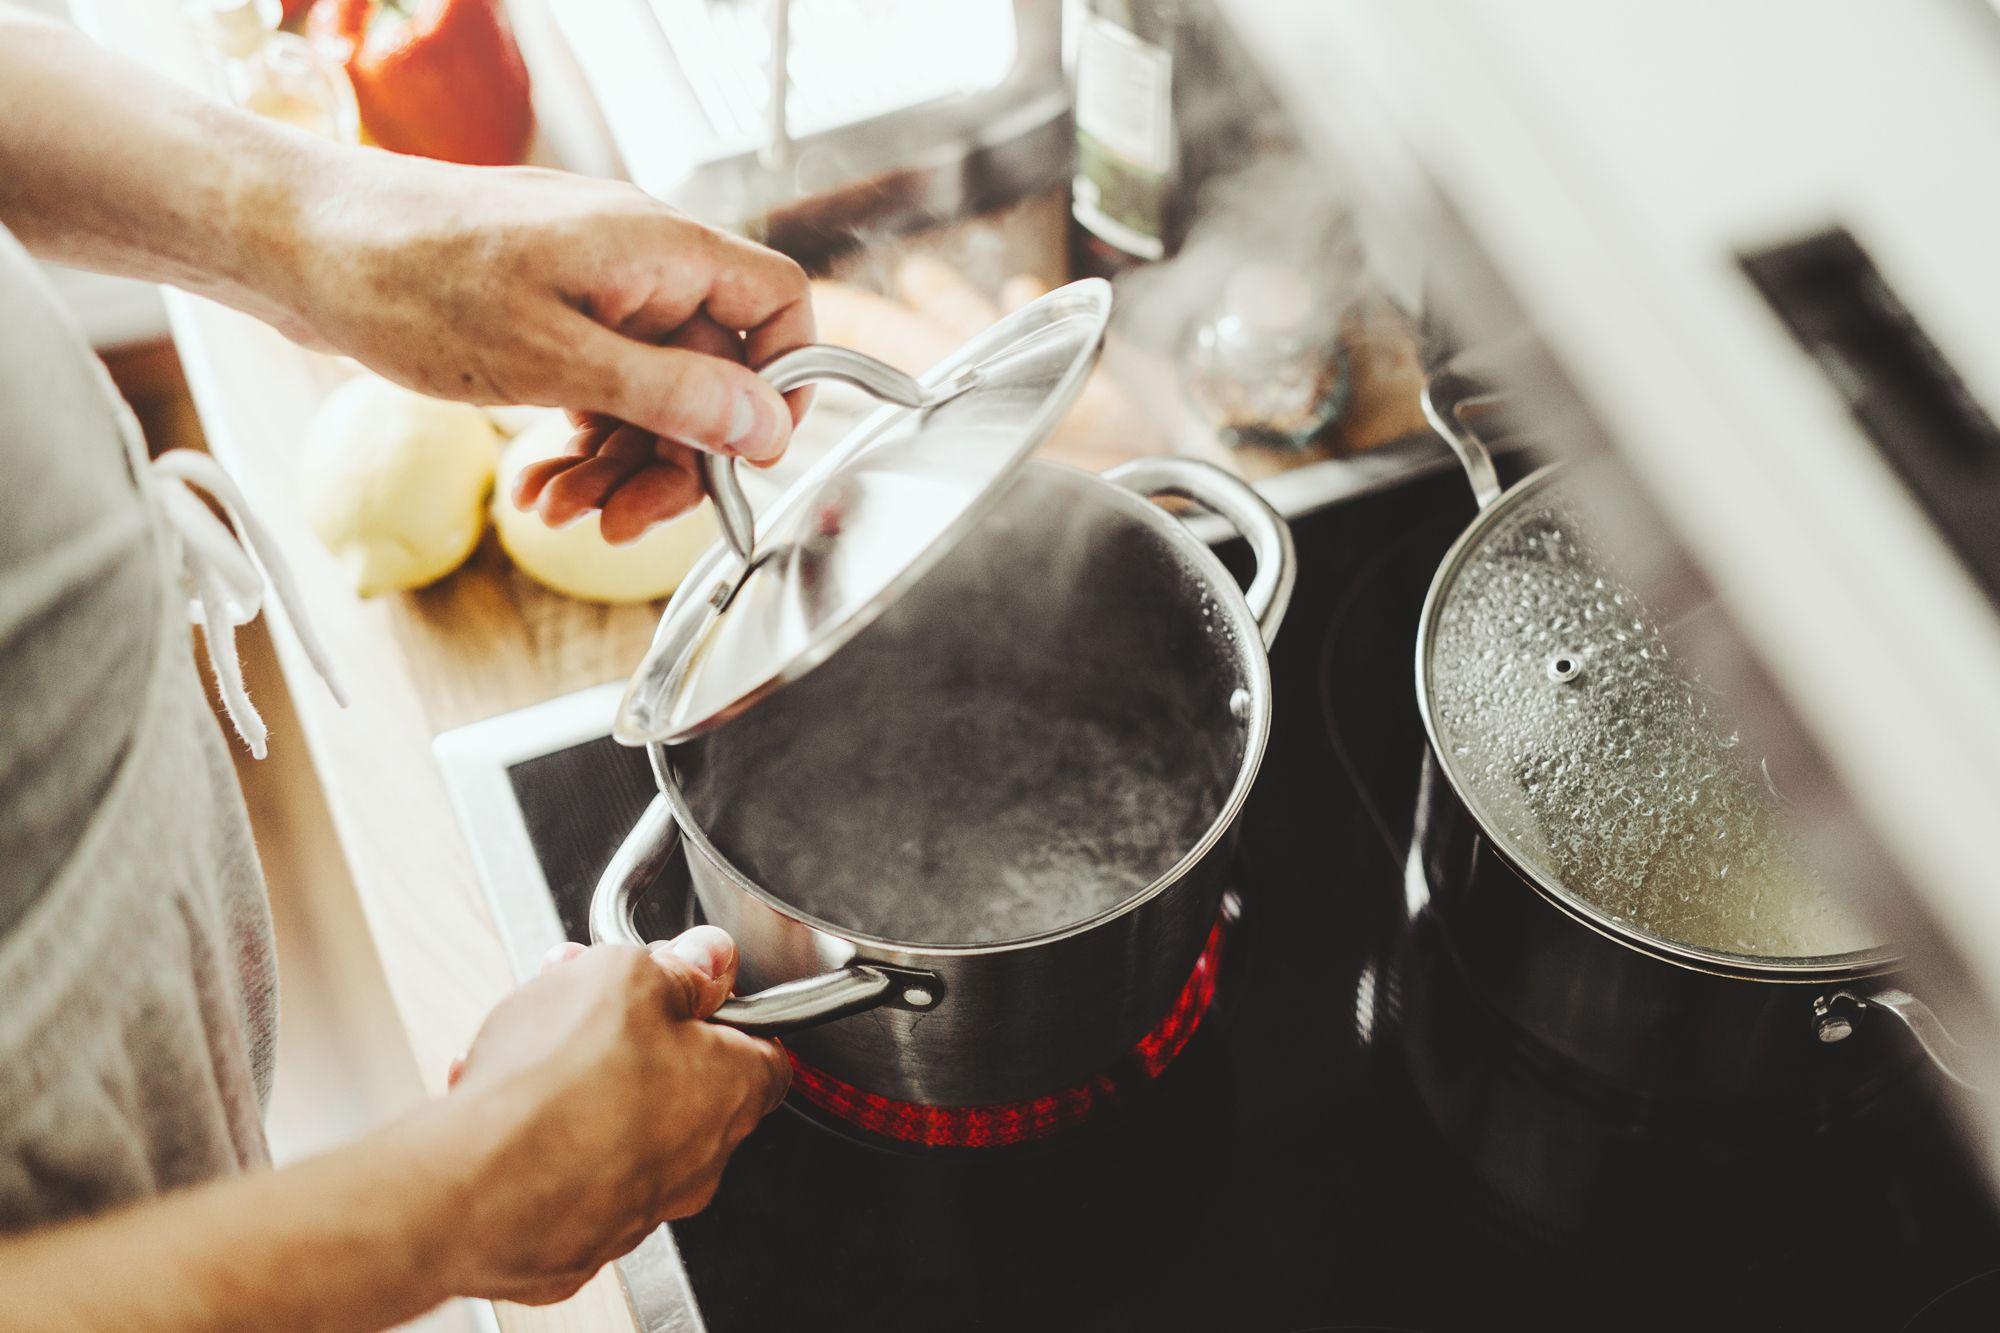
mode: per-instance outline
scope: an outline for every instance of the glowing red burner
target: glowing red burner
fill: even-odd
[[[1212,928],[1194,968],[1166,1017],[1140,1040],[1116,1068],[1060,1091],[1020,1102],[985,1106],[944,1106],[902,1102],[857,1088],[790,1055],[794,1071],[793,1091],[826,1112],[870,1133],[926,1147],[994,1147],[1033,1141],[1079,1123],[1133,1088],[1159,1076],[1187,1046],[1213,1000],[1225,928],[1220,920]]]

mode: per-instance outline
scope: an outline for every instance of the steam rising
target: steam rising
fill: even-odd
[[[917,944],[969,944],[1015,938],[1073,925],[1142,891],[1197,845],[1225,806],[1243,756],[1243,730],[1228,701],[1243,681],[1231,634],[1189,570],[1164,543],[1079,490],[1096,484],[1033,468],[1016,480],[1002,507],[871,627],[819,668],[720,731],[676,751],[693,813],[723,855],[787,903],[842,927]],[[1090,574],[1067,583],[1050,577],[1050,552]]]

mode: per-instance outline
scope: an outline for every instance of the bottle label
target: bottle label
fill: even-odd
[[[1172,57],[1169,51],[1139,38],[1109,19],[1086,15],[1077,41],[1075,113],[1079,161],[1073,187],[1073,210],[1079,222],[1106,241],[1142,259],[1164,257],[1165,208],[1174,149],[1171,99]]]

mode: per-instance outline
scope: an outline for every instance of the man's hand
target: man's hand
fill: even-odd
[[[356,1143],[278,1171],[255,1171],[78,1221],[0,1237],[0,1333],[55,1328],[140,1328],[178,1333],[244,1333],[275,1328],[348,1332],[398,1325],[449,1296],[472,1295],[542,1303],[565,1297],[664,1220],[693,1213],[709,1201],[732,1150],[785,1094],[790,1066],[777,1046],[701,1020],[729,994],[736,950],[722,931],[702,926],[652,950],[569,947],[561,961],[493,1010],[463,1063],[453,1092]]]
[[[629,186],[535,169],[470,169],[376,152],[329,150],[323,182],[304,194],[294,279],[282,284],[288,331],[337,350],[420,392],[484,403],[528,403],[568,408],[579,429],[567,454],[527,468],[513,498],[557,526],[599,509],[606,540],[623,543],[700,502],[692,451],[702,449],[765,464],[778,458],[808,401],[804,390],[787,402],[749,369],[813,340],[808,281],[796,263],[770,250],[700,225]]]
[[[564,1299],[606,1263],[630,1250],[661,1222],[695,1213],[712,1198],[731,1152],[786,1093],[790,1067],[778,1046],[705,1021],[734,986],[736,951],[728,936],[714,927],[699,927],[648,951],[616,946],[569,950],[544,973],[494,1010],[465,1058],[445,1107],[457,1105],[474,1153],[451,1290],[532,1303]]]
[[[628,185],[527,168],[471,168],[327,142],[203,98],[98,50],[73,30],[28,16],[0,0],[0,220],[34,252],[54,261],[176,285],[248,311],[304,342],[344,353],[419,392],[483,403],[526,403],[569,408],[581,429],[569,455],[529,470],[517,497],[557,524],[601,507],[606,538],[626,541],[699,500],[690,451],[700,448],[767,462],[782,452],[807,395],[785,402],[749,370],[814,338],[806,278],[788,258],[696,223]]]

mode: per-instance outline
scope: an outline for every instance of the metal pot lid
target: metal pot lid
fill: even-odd
[[[1880,940],[1825,889],[1808,869],[1759,754],[1739,736],[1725,700],[1674,655],[1662,630],[1595,537],[1560,468],[1531,476],[1485,510],[1448,557],[1429,593],[1419,641],[1419,690],[1436,753],[1453,785],[1503,852],[1538,883],[1583,908],[1586,915],[1651,940],[1682,956],[1803,966],[1875,948]]]
[[[1045,440],[1077,396],[1100,350],[1112,300],[1108,283],[1095,279],[1069,284],[1007,316],[916,380],[859,354],[833,348],[805,348],[765,371],[782,389],[817,378],[837,378],[896,401],[860,424],[758,519],[752,543],[746,509],[735,519],[723,492],[716,496],[731,537],[750,550],[747,560],[720,543],[690,574],[667,608],[656,636],[621,702],[613,733],[624,744],[679,743],[723,724],[820,664],[869,624],[969,529],[1024,458]]]

